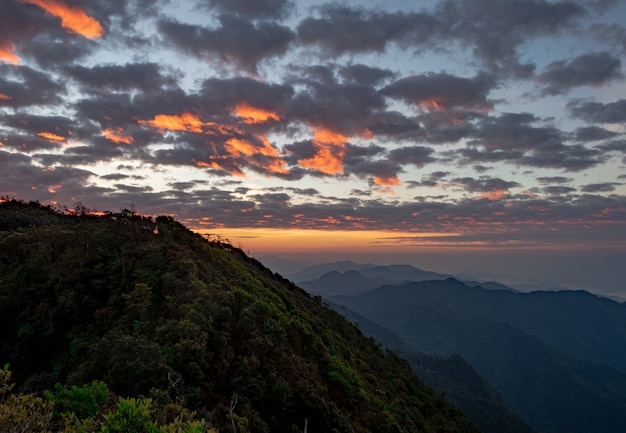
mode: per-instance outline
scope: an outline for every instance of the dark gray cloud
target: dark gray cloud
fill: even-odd
[[[81,60],[85,58],[97,47],[96,43],[85,39],[71,38],[64,34],[60,35],[52,44],[50,40],[50,35],[44,34],[35,37],[20,46],[20,54],[26,58],[31,58],[40,66],[45,69],[54,69],[68,65]]]
[[[383,69],[362,64],[351,64],[346,66],[340,67],[339,74],[345,81],[360,85],[371,86],[378,86],[383,82],[396,76],[396,74],[392,71],[388,69]]]
[[[172,44],[183,52],[206,60],[215,64],[215,57],[220,62],[232,63],[245,70],[256,72],[258,64],[263,60],[284,54],[295,37],[293,31],[288,27],[270,22],[254,23],[234,15],[220,15],[219,20],[220,25],[216,29],[183,23],[167,18],[161,19],[158,24],[158,28],[165,43]]]
[[[0,107],[6,107],[17,108],[35,105],[53,105],[61,102],[66,89],[64,85],[51,78],[48,74],[31,68],[27,66],[13,66],[4,64],[0,64],[0,94],[5,95],[0,98]]]
[[[552,195],[556,195],[561,196],[573,193],[577,191],[577,189],[572,187],[564,186],[549,186],[541,188],[541,191],[547,194]]]
[[[367,127],[377,136],[379,135],[391,137],[395,140],[402,141],[408,140],[415,141],[421,140],[426,133],[417,118],[411,118],[402,113],[394,111],[379,112],[372,113],[372,117]]]
[[[67,74],[82,84],[95,90],[105,91],[110,90],[115,91],[137,89],[147,92],[153,91],[165,86],[177,86],[177,80],[173,77],[168,77],[161,74],[160,66],[155,63],[130,63],[123,65],[100,65],[89,68],[81,65],[72,65],[66,68]]]
[[[471,0],[460,2],[453,0],[444,0],[437,5],[436,15],[445,25],[449,32],[450,37],[462,45],[472,47],[474,55],[491,71],[502,76],[512,76],[524,78],[530,77],[536,66],[532,63],[521,63],[518,57],[518,49],[529,37],[544,36],[559,32],[566,26],[572,24],[573,20],[584,15],[585,11],[578,2],[570,1],[549,2],[544,0],[516,0],[504,2],[493,0]]]
[[[287,0],[197,0],[199,5],[212,7],[222,12],[235,13],[254,18],[265,19],[284,18],[292,13],[295,6],[293,1]]]
[[[294,93],[293,87],[288,84],[280,84],[262,81],[240,76],[231,78],[208,78],[202,82],[198,100],[195,102],[201,107],[211,112],[223,113],[244,102],[256,107],[276,112],[282,116]]]
[[[626,139],[624,140],[618,140],[610,141],[596,147],[605,151],[616,151],[626,153]]]
[[[580,100],[572,100],[566,105],[573,117],[579,118],[591,123],[613,123],[615,124],[626,123],[626,99],[621,99],[617,101],[608,103],[591,102]]]
[[[327,55],[338,56],[349,53],[356,53],[372,51],[377,52],[383,52],[389,43],[398,42],[418,46],[434,41],[442,30],[442,24],[433,16],[427,13],[386,12],[329,3],[316,9],[320,16],[304,18],[298,25],[297,30],[299,41],[306,45],[318,45]]]
[[[293,117],[316,127],[327,128],[342,134],[353,135],[358,135],[368,128],[377,111],[385,108],[384,98],[372,87],[359,84],[345,83],[338,83],[330,69],[326,68],[317,68],[312,71],[308,69],[308,78],[299,79],[295,82],[307,85],[306,90],[295,94],[291,102],[290,113]]]
[[[410,147],[404,147],[391,150],[388,157],[391,162],[402,165],[411,165],[420,168],[437,160],[433,157],[434,151],[432,148],[421,146],[412,146]]]
[[[613,192],[617,186],[621,185],[620,183],[608,182],[603,182],[599,183],[595,183],[584,185],[581,189],[582,192],[591,193],[609,192]]]
[[[512,188],[521,186],[518,182],[512,181],[506,181],[500,178],[485,177],[475,178],[465,177],[463,178],[454,178],[451,182],[462,185],[465,190],[472,193],[476,192],[485,193],[507,191]]]
[[[545,177],[537,177],[536,179],[539,183],[544,184],[559,184],[568,183],[573,181],[573,179],[569,177],[559,176],[551,176],[547,177],[543,176]]]
[[[492,76],[484,74],[480,74],[472,78],[457,77],[446,73],[433,73],[431,74],[419,75],[403,78],[382,88],[380,92],[386,96],[419,106],[425,109],[446,110],[458,108],[483,111],[491,108],[492,104],[488,99],[488,94],[495,87],[495,82]]]
[[[582,145],[575,144],[571,145],[565,143],[566,138],[562,131],[555,127],[538,125],[540,119],[529,113],[506,113],[498,117],[485,117],[478,124],[476,131],[471,135],[466,148],[458,151],[468,164],[479,162],[491,162],[508,161],[516,164],[548,168],[559,168],[569,171],[579,171],[593,166],[603,161],[603,155],[599,150],[587,148]]]
[[[554,62],[546,66],[545,71],[537,77],[538,82],[545,86],[542,90],[543,94],[550,95],[566,94],[573,88],[579,86],[598,86],[604,84],[609,81],[623,78],[624,76],[621,70],[621,60],[610,53],[605,51],[586,54],[577,57],[569,61],[562,60]]]
[[[618,133],[596,126],[588,126],[576,129],[575,133],[575,137],[576,141],[581,142],[590,142],[594,141],[605,140],[619,135]]]
[[[595,36],[597,40],[602,42],[611,41],[614,45],[616,51],[626,52],[626,28],[623,24],[617,23],[606,24],[604,23],[594,23],[589,26],[589,31]]]

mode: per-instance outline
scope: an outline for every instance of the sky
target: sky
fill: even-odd
[[[599,290],[618,292],[626,275],[618,259],[626,256],[626,2],[617,0],[316,1],[309,0],[1,0],[0,5],[0,195],[72,209],[78,204],[97,211],[130,209],[148,215],[171,215],[192,229],[224,238],[255,256],[278,255],[294,260],[325,261],[351,257],[376,262],[411,263],[439,271],[477,270],[570,280],[572,285],[589,273]],[[593,273],[609,263],[618,263],[600,277]]]

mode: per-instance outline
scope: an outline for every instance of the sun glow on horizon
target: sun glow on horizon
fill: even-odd
[[[192,229],[200,234],[208,236],[215,236],[230,242],[234,246],[259,254],[285,252],[310,252],[329,251],[342,252],[361,251],[365,247],[378,250],[395,249],[402,247],[398,239],[411,237],[415,243],[415,239],[423,239],[423,245],[427,246],[433,242],[429,238],[453,238],[460,235],[459,233],[406,233],[377,230],[338,230],[304,229],[240,228],[223,228],[209,229],[197,227]]]

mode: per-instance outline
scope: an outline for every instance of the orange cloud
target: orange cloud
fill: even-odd
[[[221,157],[213,157],[210,162],[200,161],[194,161],[197,166],[203,168],[209,168],[225,170],[238,177],[246,178],[246,175],[240,170],[237,167],[233,166],[227,168],[220,164],[214,159],[223,158]]]
[[[139,123],[151,126],[160,129],[164,129],[176,131],[183,131],[199,133],[203,132],[202,128],[205,124],[196,116],[190,113],[184,113],[180,115],[172,115],[158,114],[151,120],[138,120]]]
[[[5,43],[0,45],[0,60],[5,61],[14,65],[18,65],[20,63],[20,59],[14,52],[14,48],[13,44]]]
[[[226,150],[233,156],[239,156],[243,155],[247,156],[262,155],[270,158],[265,161],[249,161],[250,163],[266,169],[271,172],[285,174],[289,172],[286,166],[285,161],[281,159],[278,150],[271,145],[268,140],[263,137],[258,137],[264,145],[261,148],[246,140],[234,138],[229,139],[225,144]]]
[[[258,108],[253,107],[246,103],[242,103],[237,106],[233,113],[242,118],[244,123],[253,124],[263,123],[269,120],[279,121],[280,117],[276,113]]]
[[[446,111],[446,107],[445,106],[441,101],[439,101],[435,98],[430,98],[432,99],[422,100],[418,101],[418,105],[422,108],[424,109],[442,111]]]
[[[13,98],[5,94],[0,93],[0,100],[10,100]]]
[[[244,131],[229,125],[222,125],[212,122],[204,122],[197,116],[191,113],[185,113],[178,115],[172,115],[158,114],[151,120],[138,120],[138,123],[151,126],[163,130],[192,132],[195,133],[211,135],[220,134],[224,135],[233,134],[243,134]]]
[[[500,200],[505,197],[508,193],[508,190],[492,190],[494,191],[490,191],[481,193],[481,197],[490,200]]]
[[[102,27],[96,19],[87,15],[82,8],[75,6],[70,6],[59,0],[18,0],[21,2],[36,5],[43,9],[49,14],[61,19],[61,26],[70,31],[81,35],[88,38],[97,38],[102,36],[104,32]]]
[[[37,133],[37,135],[50,141],[65,141],[66,137],[55,134],[50,132],[44,131],[45,132],[41,132]]]
[[[401,185],[402,182],[398,179],[398,177],[394,175],[395,176],[376,176],[374,179],[374,183],[381,186],[396,186]]]
[[[111,129],[105,129],[100,132],[105,136],[105,138],[115,143],[122,144],[127,144],[129,145],[134,143],[134,138],[130,135],[125,133],[122,128],[116,128],[115,130]]]
[[[324,128],[319,128],[314,131],[314,137],[313,142],[317,150],[315,156],[305,159],[297,160],[302,167],[314,169],[329,175],[343,173],[343,159],[345,155],[345,143],[348,139],[346,136]]]

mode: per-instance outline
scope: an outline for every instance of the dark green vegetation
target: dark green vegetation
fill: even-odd
[[[19,392],[38,394],[103,382],[111,393],[126,399],[126,410],[143,413],[149,419],[158,419],[158,414],[146,413],[145,400],[129,400],[133,397],[151,398],[157,410],[171,405],[196,413],[194,420],[204,419],[219,431],[279,432],[302,431],[306,420],[310,432],[477,432],[464,416],[441,396],[418,380],[405,361],[379,348],[373,340],[364,337],[356,327],[293,284],[272,272],[227,243],[206,240],[168,217],[146,218],[128,211],[96,217],[79,210],[71,216],[37,205],[12,201],[0,203],[0,363],[9,363]]]
[[[480,287],[472,287],[453,279],[416,282],[395,286],[385,286],[354,296],[336,296],[331,299],[381,326],[393,330],[415,350],[443,355],[460,354],[502,397],[505,403],[539,432],[620,433],[626,424],[626,305],[579,291],[518,293],[507,290],[487,290]],[[381,342],[390,347],[395,347],[383,338]]]
[[[11,382],[11,372],[6,365],[0,372],[0,431],[4,433],[46,433],[50,432],[77,433],[99,432],[106,433],[218,433],[215,429],[209,428],[206,421],[192,419],[196,416],[178,404],[169,403],[162,407],[150,399],[116,398],[103,382],[95,381],[87,385],[67,387],[57,384],[54,389],[45,391],[41,397],[32,393],[12,393],[15,384]]]

